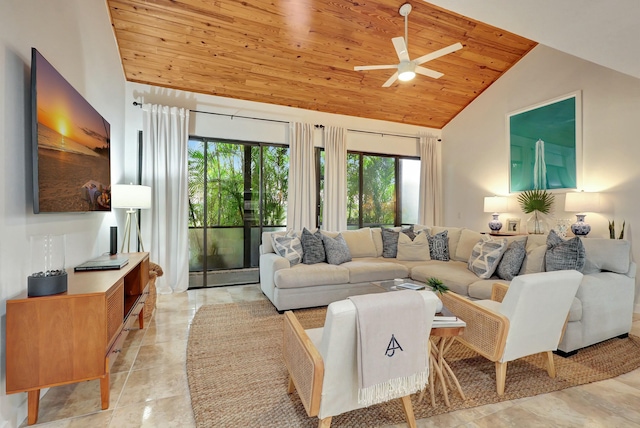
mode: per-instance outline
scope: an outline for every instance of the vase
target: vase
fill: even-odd
[[[547,233],[549,229],[548,224],[546,220],[540,212],[534,210],[534,214],[527,220],[527,230],[529,234],[543,234]]]

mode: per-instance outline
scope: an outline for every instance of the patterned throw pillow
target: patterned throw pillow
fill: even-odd
[[[313,264],[325,262],[326,258],[325,250],[322,238],[322,235],[319,230],[312,234],[308,229],[304,228],[300,239],[303,251],[303,255],[302,262],[305,264]]]
[[[576,270],[581,272],[585,266],[586,258],[586,252],[583,244],[580,238],[576,237],[566,240],[557,235],[555,231],[551,230],[547,238],[547,249],[545,255],[545,263],[546,271],[567,270]]]
[[[430,256],[431,260],[448,261],[450,260],[449,252],[448,237],[448,231],[446,230],[431,236],[431,235],[427,237],[428,239],[430,250]]]
[[[323,240],[326,252],[327,262],[333,265],[338,265],[352,260],[351,254],[346,242],[341,234],[339,234],[334,238],[324,235],[323,236]]]
[[[501,261],[500,261],[496,270],[497,275],[502,279],[510,281],[519,273],[526,255],[525,245],[525,241],[513,241],[507,248],[502,257]]]
[[[300,240],[292,230],[284,236],[273,234],[271,236],[273,243],[273,247],[277,254],[289,260],[291,266],[294,266],[302,261],[303,253],[302,245]]]
[[[507,239],[492,240],[491,237],[485,235],[474,247],[468,262],[468,269],[475,273],[479,278],[486,279],[490,278],[495,271],[507,247]]]

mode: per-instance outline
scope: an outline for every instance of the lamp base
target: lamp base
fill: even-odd
[[[499,213],[495,213],[491,215],[493,218],[488,224],[489,227],[492,232],[499,232],[501,229],[503,225],[500,221],[499,218]]]
[[[591,231],[591,227],[588,223],[584,222],[585,215],[579,214],[576,215],[577,219],[576,223],[571,225],[571,230],[574,235],[579,236],[586,236]]]

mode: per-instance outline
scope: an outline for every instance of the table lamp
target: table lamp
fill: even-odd
[[[492,197],[484,197],[484,212],[492,212],[493,219],[488,223],[489,227],[493,233],[497,233],[501,230],[502,224],[499,219],[499,213],[506,211],[507,207],[507,197],[494,196]]]
[[[151,188],[148,186],[128,184],[117,184],[112,186],[111,190],[112,204],[112,208],[123,208],[127,209],[127,217],[125,227],[125,231],[121,248],[121,252],[124,252],[125,241],[127,244],[127,252],[130,252],[130,239],[131,223],[135,222],[137,230],[137,235],[141,250],[144,251],[144,248],[137,219],[137,209],[147,209],[151,208]]]
[[[584,221],[587,212],[598,212],[600,209],[600,193],[588,192],[580,191],[582,192],[571,192],[566,194],[565,205],[565,212],[576,212],[577,222],[571,225],[571,231],[577,236],[586,236],[591,230],[591,226]]]

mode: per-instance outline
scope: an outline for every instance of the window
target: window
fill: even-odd
[[[289,150],[287,146],[219,140],[192,137],[189,142],[189,264],[190,272],[202,272],[204,275],[190,275],[190,286],[207,286],[207,272],[258,267],[259,261],[259,246],[262,232],[283,229],[286,224],[286,207],[288,184]]]
[[[418,217],[419,184],[420,170],[420,160],[416,158],[355,152],[349,152],[347,158],[347,228],[354,229],[369,226],[391,226],[417,223]],[[318,187],[319,199],[318,212],[319,224],[322,224],[323,191],[324,187],[324,151],[319,148],[317,157],[320,171]]]

